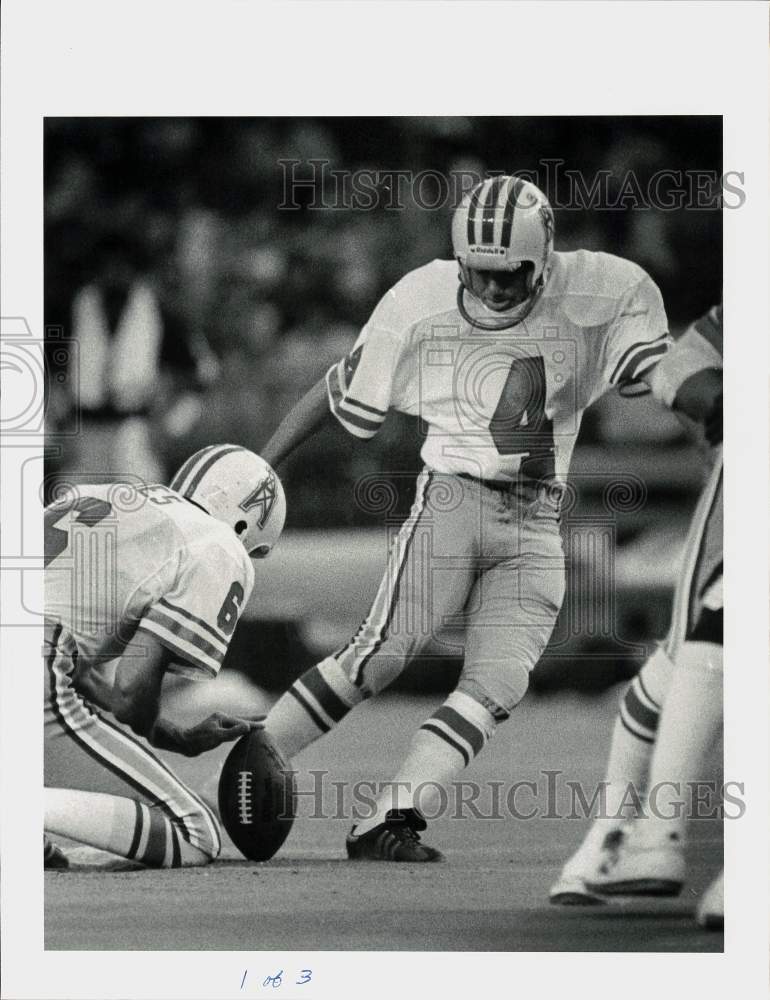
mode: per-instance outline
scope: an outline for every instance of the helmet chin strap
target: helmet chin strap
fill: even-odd
[[[543,291],[545,283],[545,272],[540,278],[532,290],[527,300],[526,300],[514,309],[521,310],[514,316],[502,316],[499,322],[491,321],[471,316],[466,309],[464,303],[464,294],[467,290],[476,300],[480,301],[468,287],[465,281],[465,270],[464,265],[460,264],[459,283],[457,293],[457,304],[459,312],[465,321],[477,328],[489,332],[494,332],[509,329],[521,323],[530,313],[539,299]]]

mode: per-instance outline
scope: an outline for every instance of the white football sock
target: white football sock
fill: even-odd
[[[488,710],[464,692],[455,691],[433,715],[424,723],[413,737],[406,757],[393,780],[378,798],[375,815],[359,822],[354,830],[359,836],[383,822],[389,810],[418,808],[431,818],[442,804],[440,787],[448,798],[450,791],[450,784],[480,751],[495,731],[496,721]]]
[[[285,692],[271,709],[265,721],[265,727],[289,761],[298,753],[336,725],[352,707],[363,700],[363,694],[348,678],[333,658],[330,657],[310,669]]]
[[[693,783],[708,779],[705,769],[708,754],[719,738],[722,723],[723,701],[722,647],[714,644],[687,642],[678,650],[675,671],[662,713],[649,778],[648,803],[640,835],[643,839],[684,841]]]

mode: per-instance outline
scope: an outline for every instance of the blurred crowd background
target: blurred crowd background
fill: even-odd
[[[343,206],[333,171],[380,171],[407,170],[436,172],[447,178],[533,170],[556,208],[556,248],[612,251],[644,266],[660,286],[674,333],[721,298],[722,233],[719,200],[708,196],[707,176],[721,176],[721,118],[516,118],[250,119],[48,118],[45,125],[45,313],[49,366],[47,479],[139,476],[164,481],[194,449],[224,440],[258,450],[291,406],[351,345],[378,299],[403,273],[436,257],[451,257],[449,217],[462,188],[434,208],[425,207],[436,194],[429,180],[417,197],[411,184],[400,185],[398,209],[381,189],[373,208]],[[699,485],[700,463],[680,425],[649,400],[623,400],[613,394],[587,414],[575,460],[577,468],[630,470],[646,483],[647,501],[618,527],[621,545],[635,540],[650,523],[679,535]],[[289,498],[288,529],[343,529],[380,524],[383,516],[353,503],[354,484],[366,475],[417,471],[420,440],[415,421],[393,415],[373,441],[356,447],[343,429],[331,426],[296,454],[281,472]],[[662,170],[701,176],[677,208],[640,204],[636,198]],[[609,195],[624,196],[620,206],[581,207],[569,203],[571,189],[554,178],[578,171],[588,185],[604,172]],[[286,182],[317,179],[323,171],[328,208],[318,208],[320,193]],[[407,506],[413,489],[407,475],[397,481]]]

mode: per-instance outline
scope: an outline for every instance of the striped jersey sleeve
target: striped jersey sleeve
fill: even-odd
[[[723,348],[722,307],[719,305],[711,309],[688,328],[674,343],[667,355],[656,368],[650,380],[650,386],[655,397],[668,406],[672,406],[679,390],[687,380],[697,373],[709,369],[723,370]]]
[[[233,534],[234,548],[230,551],[217,541],[194,548],[187,548],[180,553],[179,567],[172,584],[146,610],[137,627],[152,634],[186,667],[210,677],[218,673],[240,615],[250,595],[253,583],[253,568],[240,542]]]
[[[644,376],[664,357],[672,342],[668,330],[668,324],[661,295],[656,285],[645,275],[622,299],[619,310],[608,330],[605,353],[604,376],[607,382],[613,386],[634,382]]]
[[[401,336],[389,322],[398,319],[392,290],[379,303],[349,354],[329,370],[326,377],[329,406],[336,419],[354,436],[364,439],[371,438],[382,426],[391,403],[394,378],[401,354]]]

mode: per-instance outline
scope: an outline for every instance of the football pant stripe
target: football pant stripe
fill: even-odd
[[[169,613],[173,613],[194,623],[207,632],[218,642],[226,648],[227,646],[227,640],[210,624],[196,616],[186,609],[171,603],[165,598],[161,598],[158,603],[164,607]]]
[[[53,710],[65,732],[91,757],[123,781],[160,804],[160,800],[140,781],[135,776],[135,772],[127,766],[121,758],[116,757],[97,741],[87,738],[83,727],[92,715],[94,723],[104,721],[83,704],[84,714],[89,718],[85,719],[81,714],[66,708],[62,703],[62,693],[59,683],[61,675],[55,667],[50,673],[51,695],[51,703]]]
[[[227,455],[239,451],[246,451],[241,446],[227,445],[217,450],[216,452],[205,457],[197,469],[192,474],[189,484],[184,487],[183,494],[188,499],[194,496],[195,490],[201,481],[203,477],[216,462]]]
[[[319,706],[333,722],[339,722],[350,710],[350,706],[344,702],[330,686],[316,666],[302,676],[301,681],[305,689],[312,695]]]
[[[402,530],[397,538],[397,570],[391,591],[391,576],[392,562],[390,557],[381,589],[385,597],[384,618],[376,627],[374,638],[367,643],[370,647],[360,660],[354,664],[351,678],[358,687],[363,684],[363,673],[366,665],[379,649],[387,637],[393,614],[399,600],[402,575],[408,559],[411,545],[416,533],[420,518],[424,511],[433,473],[428,471],[421,474],[422,481],[419,485],[419,498],[414,507]]]
[[[669,335],[667,332],[650,341],[644,341],[635,343],[625,350],[617,364],[610,379],[610,384],[616,384],[620,372],[624,370],[626,366],[636,352],[645,350],[654,346],[659,346],[664,345],[667,350]]]
[[[91,709],[70,685],[66,675],[55,662],[50,669],[50,699],[53,710],[63,730],[91,757],[125,783],[139,792],[166,812],[173,823],[179,824],[185,840],[208,853],[209,847],[189,815],[191,811],[203,817],[214,857],[221,851],[221,839],[217,822],[208,806],[184,785],[163,762],[136,740]],[[155,774],[155,779],[143,771],[145,767]],[[132,763],[127,755],[137,759]],[[91,728],[98,736],[90,734]]]
[[[398,564],[400,549],[404,539],[410,530],[410,522],[414,511],[404,523],[392,542],[385,571],[367,617],[361,624],[349,643],[334,654],[340,666],[356,685],[360,687],[360,678],[356,681],[356,661],[365,654],[370,644],[375,641],[378,634],[379,625],[375,627],[374,623],[379,622],[385,611],[389,596],[394,564]],[[361,636],[373,628],[374,635],[362,641]],[[418,496],[420,491],[420,479],[418,478],[417,489]],[[420,476],[428,474],[424,472]]]
[[[439,721],[444,723],[458,736],[468,743],[474,755],[480,752],[486,741],[484,733],[452,707],[443,704],[432,716],[432,721]]]
[[[323,733],[330,731],[331,727],[322,718],[315,710],[307,699],[297,690],[296,683],[288,689],[288,693],[294,697],[306,712],[319,730]]]
[[[195,806],[205,819],[213,842],[216,847],[216,856],[221,849],[221,837],[218,822],[214,814],[205,801],[183,784],[172,770],[161,760],[147,750],[139,740],[126,733],[108,720],[97,715],[98,720],[115,735],[127,741],[144,756],[150,758],[173,784],[174,791],[180,793],[182,797]],[[170,815],[183,824],[186,831],[187,823],[184,814],[177,814],[172,811]],[[196,844],[192,838],[185,836],[186,841]],[[156,804],[163,806],[162,801]]]
[[[430,732],[437,736],[443,740],[462,756],[466,766],[468,766],[472,758],[467,749],[445,731],[429,721],[423,724],[420,728]]]

